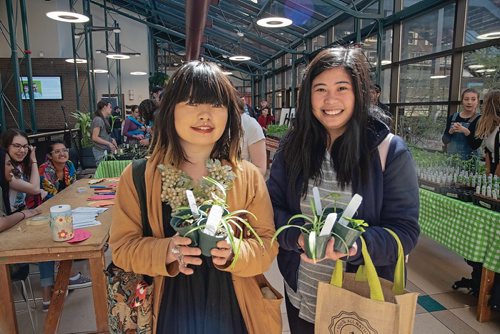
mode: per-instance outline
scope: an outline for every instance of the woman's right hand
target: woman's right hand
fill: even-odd
[[[200,257],[201,253],[200,248],[194,247],[189,247],[192,241],[186,237],[182,237],[179,235],[175,235],[171,240],[167,255],[166,264],[172,263],[176,261],[179,262],[179,271],[186,275],[190,275],[194,273],[194,270],[188,267],[188,265],[201,265],[202,261]]]

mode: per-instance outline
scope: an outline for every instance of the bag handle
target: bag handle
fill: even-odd
[[[356,274],[356,281],[367,281],[370,288],[370,299],[381,301],[385,301],[379,278],[372,260],[368,252],[364,238],[360,236],[361,244],[361,250],[365,265],[360,266]],[[398,247],[398,258],[395,269],[394,282],[392,291],[397,295],[404,293],[404,284],[405,280],[404,275],[404,255],[402,246],[398,236],[391,230],[385,228],[394,238],[396,240]],[[342,288],[343,276],[343,268],[342,261],[336,261],[335,268],[330,283],[335,286]]]

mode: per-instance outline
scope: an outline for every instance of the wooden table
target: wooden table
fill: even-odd
[[[18,334],[18,327],[16,321],[16,314],[13,299],[10,272],[8,264],[53,261],[61,261],[55,283],[54,290],[45,323],[44,333],[49,334],[56,334],[67,289],[73,260],[78,259],[87,259],[89,263],[97,329],[98,333],[108,333],[107,312],[107,292],[104,271],[105,267],[103,247],[108,240],[112,208],[96,217],[102,224],[98,226],[84,228],[93,234],[90,238],[80,243],[74,244],[52,241],[49,223],[37,226],[28,225],[25,220],[0,234],[0,333]],[[61,204],[69,204],[74,208],[87,205],[87,197],[93,194],[88,185],[88,179],[83,179],[78,181],[41,205],[42,215],[49,215],[50,206]],[[77,192],[78,187],[88,188],[85,192]]]
[[[420,189],[420,216],[419,221],[422,232],[434,240],[469,260],[482,263],[483,265],[477,312],[477,321],[484,322],[490,319],[491,311],[487,303],[487,297],[492,289],[495,272],[500,273],[500,214],[472,204],[467,203],[422,189]]]

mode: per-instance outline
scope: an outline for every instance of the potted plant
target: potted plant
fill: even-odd
[[[71,113],[70,115],[76,119],[75,128],[79,130],[81,135],[80,145],[80,163],[83,168],[95,168],[96,166],[95,159],[93,154],[92,149],[93,144],[91,131],[92,117],[90,113],[77,111]]]
[[[249,231],[263,247],[263,242],[259,236],[250,224],[245,217],[249,215],[255,218],[253,214],[246,210],[237,210],[230,212],[227,210],[226,195],[226,188],[220,183],[214,179],[209,177],[204,177],[203,180],[207,185],[214,187],[214,191],[210,194],[212,198],[203,202],[196,210],[186,207],[179,207],[172,216],[170,224],[180,235],[191,238],[194,242],[190,245],[199,245],[203,255],[209,257],[211,256],[210,250],[216,247],[217,242],[226,239],[231,246],[234,256],[232,262],[233,267],[238,259],[240,250],[241,242],[243,238],[245,229]],[[218,216],[215,211],[220,211]]]
[[[339,222],[335,224],[333,228],[332,233],[335,237],[334,250],[343,253],[347,253],[354,243],[364,231],[364,227],[366,227],[369,225],[363,220],[359,219],[347,218],[343,218]],[[349,223],[345,224],[343,223],[343,219],[344,219]]]

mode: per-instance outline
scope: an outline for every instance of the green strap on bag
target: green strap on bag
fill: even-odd
[[[370,288],[370,299],[381,301],[385,301],[384,298],[379,278],[372,260],[368,252],[364,238],[361,235],[361,251],[365,264],[359,267],[355,277],[356,281],[367,281]],[[396,240],[398,247],[398,258],[395,269],[394,282],[392,291],[397,295],[403,294],[404,292],[405,275],[404,268],[404,256],[403,249],[399,237],[391,230],[385,228],[394,238]],[[343,268],[342,261],[336,261],[335,269],[331,279],[330,284],[342,288],[343,276]]]

